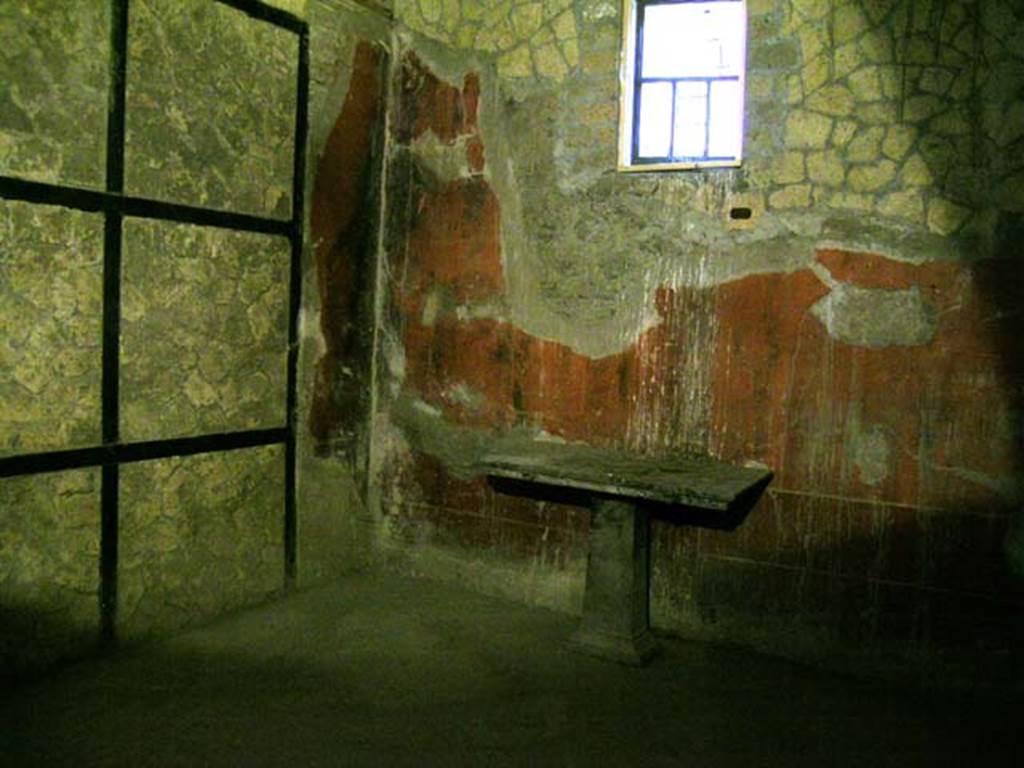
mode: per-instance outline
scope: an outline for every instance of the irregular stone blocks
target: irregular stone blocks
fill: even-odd
[[[129,440],[159,439],[224,431],[282,426],[285,421],[289,244],[283,238],[165,222],[132,219],[125,222],[121,381],[123,437]]]
[[[291,202],[296,102],[297,37],[293,33],[253,19],[223,4],[196,0],[137,0],[131,5],[127,88],[126,191],[131,194],[183,203],[287,219],[291,214]]]

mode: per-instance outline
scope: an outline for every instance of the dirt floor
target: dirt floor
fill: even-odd
[[[1019,702],[978,695],[892,688],[883,684],[845,678],[735,649],[665,640],[663,653],[645,669],[628,668],[573,653],[564,644],[575,623],[572,617],[488,598],[453,587],[379,574],[349,578],[331,587],[302,593],[156,644],[68,667],[50,678],[9,688],[0,695],[0,765],[450,766],[454,765],[605,766],[960,766],[1019,764],[1018,747],[1024,747],[1024,709]]]

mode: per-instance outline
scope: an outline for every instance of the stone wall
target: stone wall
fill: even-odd
[[[35,668],[89,652],[96,646],[99,622],[100,472],[92,469],[0,480],[0,617],[5,631],[0,635],[0,675]]]
[[[165,633],[257,602],[280,592],[282,580],[283,530],[281,519],[285,451],[279,445],[252,449],[142,462],[125,467],[122,472],[120,505],[119,636],[125,641]]]
[[[106,106],[108,63],[109,3],[37,2],[18,0],[0,6],[0,66],[4,75],[0,99],[0,172],[30,179],[99,188],[104,185]]]
[[[98,444],[101,437],[101,382],[103,215],[3,199],[0,208],[0,457]],[[102,189],[105,179],[108,3],[25,2],[0,4],[0,174],[33,180]],[[0,654],[0,675],[80,654],[95,647],[99,625],[100,470],[91,469],[0,479],[0,619],[4,628]]]
[[[2,201],[0,231],[0,325],[5,329],[0,345],[0,456],[96,444],[100,438],[100,356],[102,325],[102,268],[103,218],[99,215],[14,201]]]
[[[579,64],[578,19],[572,0],[468,0],[464,2],[449,0],[394,0],[395,15],[412,29],[455,48],[468,49],[495,54],[500,75],[507,80],[537,80],[560,82]]]
[[[279,426],[285,413],[289,246],[284,238],[166,222],[130,220],[125,223],[124,244],[121,357],[122,433],[125,440],[148,440]],[[168,360],[182,362],[169,368]]]
[[[1020,558],[1021,348],[1014,329],[1024,294],[1016,265],[1024,197],[1019,89],[1024,82],[1020,3],[906,0],[899,2],[751,1],[745,160],[740,170],[623,174],[615,172],[620,24],[619,3],[582,0],[558,8],[573,14],[578,61],[558,74],[508,69],[508,48],[483,40],[466,4],[395,4],[402,31],[390,122],[384,312],[381,326],[375,471],[381,490],[383,549],[399,567],[570,610],[579,609],[586,522],[578,510],[497,497],[472,470],[472,460],[494,439],[524,431],[654,452],[695,447],[731,461],[765,463],[777,472],[769,494],[738,534],[699,532],[656,520],[653,532],[653,613],[657,626],[687,635],[748,643],[775,652],[857,666],[882,660],[1005,659],[1018,640],[1021,590],[1011,571]],[[549,3],[507,3],[505,15],[536,5],[543,20]],[[751,219],[733,220],[730,210],[749,206]]]

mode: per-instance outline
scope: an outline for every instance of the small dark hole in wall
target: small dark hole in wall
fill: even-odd
[[[735,220],[748,220],[752,218],[752,210],[748,207],[735,207],[730,210],[730,219]]]

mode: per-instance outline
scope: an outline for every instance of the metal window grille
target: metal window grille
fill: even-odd
[[[645,33],[651,8],[687,4],[702,6],[725,4],[742,6],[742,0],[637,0],[635,28],[633,32],[634,46],[630,165],[699,164],[734,164],[740,161],[740,148],[737,143],[734,152],[722,153],[715,145],[713,133],[716,129],[715,112],[727,98],[723,85],[728,84],[734,91],[731,97],[739,99],[738,113],[727,128],[732,131],[742,131],[742,92],[737,92],[743,82],[741,69],[744,65],[744,57],[740,55],[737,71],[713,75],[714,63],[708,62],[706,73],[675,76],[645,75]],[[665,152],[645,150],[642,137],[652,129],[660,129]],[[655,117],[644,113],[645,99],[654,99],[657,95],[670,106]],[[745,32],[742,26],[735,32],[742,36]]]
[[[309,71],[309,31],[307,22],[258,0],[215,0],[247,14],[256,23],[268,23],[298,35],[297,84],[292,182],[292,216],[284,220],[124,195],[126,102],[129,0],[110,0],[112,9],[110,41],[106,179],[105,191],[94,191],[0,175],[0,199],[60,206],[76,210],[105,213],[105,230],[103,251],[102,438],[99,446],[0,457],[0,478],[90,467],[101,467],[100,617],[102,642],[109,645],[115,641],[117,594],[119,516],[118,497],[120,464],[270,445],[285,445],[285,467],[283,511],[285,585],[292,583],[296,575],[297,546],[295,485],[298,319],[301,285],[300,261],[303,248],[304,195]],[[119,396],[122,232],[126,216],[217,227],[230,230],[280,235],[289,238],[291,249],[289,293],[286,414],[284,427],[127,443],[120,438]]]

